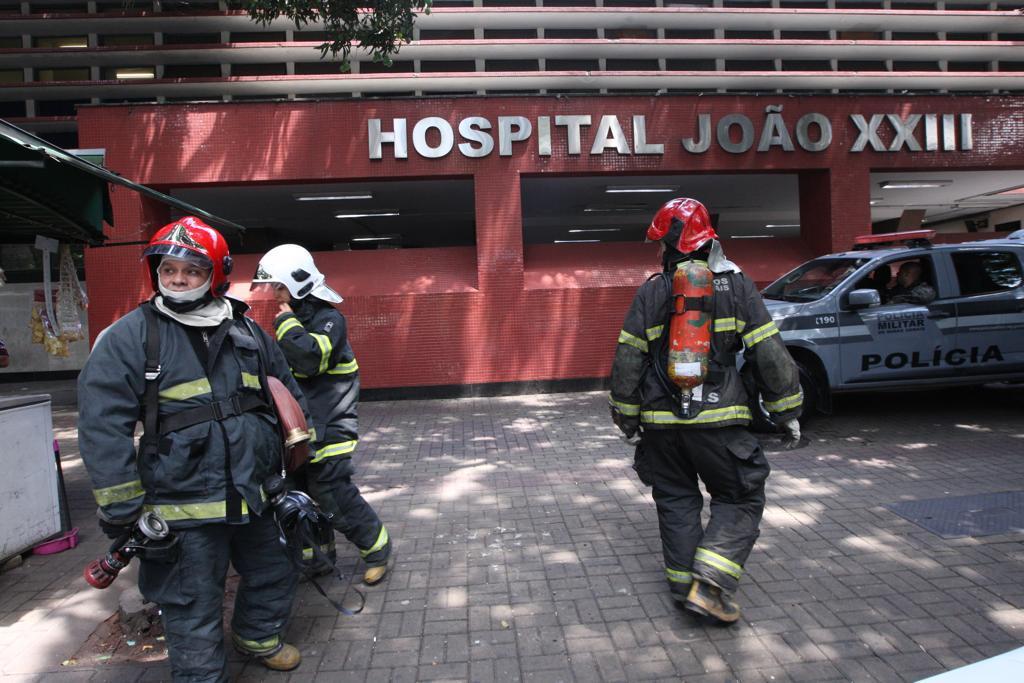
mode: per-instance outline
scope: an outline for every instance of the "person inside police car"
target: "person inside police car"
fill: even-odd
[[[885,302],[894,304],[903,303],[925,305],[931,303],[937,296],[936,290],[924,280],[924,267],[919,261],[906,261],[901,264],[898,270],[895,285],[883,293]]]
[[[307,413],[305,401],[280,350],[266,333],[245,317],[246,305],[225,296],[232,262],[224,236],[197,218],[189,215],[158,230],[143,252],[155,296],[101,332],[78,378],[80,452],[94,488],[100,527],[112,540],[126,536],[142,513],[152,511],[164,518],[178,541],[178,556],[140,557],[139,587],[144,597],[160,606],[173,681],[228,681],[228,666],[224,649],[223,610],[226,577],[230,563],[241,576],[231,621],[233,647],[273,670],[288,671],[300,666],[300,651],[283,640],[298,583],[292,560],[278,541],[278,528],[261,486],[268,476],[282,468],[282,442],[265,388],[269,377],[279,378]],[[145,430],[136,449],[133,436],[140,418]]]
[[[648,239],[661,244],[663,273],[648,280],[636,293],[620,332],[611,374],[610,406],[613,422],[627,437],[642,434],[636,470],[653,490],[661,535],[665,572],[671,597],[691,612],[729,624],[738,621],[741,610],[732,597],[744,572],[744,565],[759,534],[759,525],[765,504],[765,483],[771,469],[758,441],[747,428],[752,419],[747,392],[735,365],[739,351],[752,366],[755,383],[774,422],[783,426],[791,443],[799,445],[802,398],[798,371],[754,283],[724,256],[706,208],[694,199],[680,198],[669,201],[656,213],[646,233]],[[715,285],[712,296],[692,299],[710,320],[710,350],[708,368],[695,409],[682,409],[679,391],[666,376],[673,292],[673,273],[687,262],[708,269]],[[710,520],[702,529],[703,500],[699,480],[711,495]]]
[[[357,547],[366,565],[362,581],[367,585],[379,584],[386,577],[392,548],[389,532],[373,508],[363,497],[353,479],[355,473],[352,457],[358,443],[358,405],[360,386],[359,367],[348,339],[346,317],[333,305],[343,302],[342,297],[327,284],[324,274],[318,269],[310,252],[298,244],[285,244],[273,248],[261,258],[253,281],[253,289],[261,285],[270,286],[279,309],[274,324],[276,339],[309,403],[314,429],[313,455],[309,463],[297,473],[307,492],[331,518],[333,526]],[[331,571],[336,554],[332,541],[323,551],[312,572],[317,574]]]

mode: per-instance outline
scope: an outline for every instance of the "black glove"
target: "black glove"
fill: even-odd
[[[639,429],[640,424],[640,420],[639,416],[629,416],[622,414],[615,406],[610,405],[610,411],[613,422],[627,438],[631,438],[636,434]]]
[[[101,518],[98,520],[100,528],[109,539],[116,540],[129,535],[135,523],[113,523]]]

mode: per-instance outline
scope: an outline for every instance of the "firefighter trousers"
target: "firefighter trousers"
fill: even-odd
[[[650,462],[667,578],[672,592],[687,593],[693,577],[707,581],[730,593],[735,591],[746,561],[759,535],[759,526],[765,504],[765,483],[771,469],[757,440],[745,427],[732,426],[712,429],[649,429],[644,432],[643,446]],[[703,497],[697,481],[701,480],[711,497],[709,522],[702,528]]]
[[[372,507],[362,496],[357,485],[352,480],[354,468],[350,457],[335,456],[309,466],[307,486],[309,494],[332,519],[332,526],[357,547],[367,566],[372,567],[386,565],[391,554],[391,543],[387,530]],[[334,560],[333,550],[328,555]]]
[[[293,564],[278,540],[278,529],[269,511],[261,517],[251,513],[247,524],[214,523],[173,531],[179,537],[180,557],[174,562],[144,560],[140,563],[139,586],[143,596],[161,609],[173,680],[194,683],[228,681],[227,659],[224,649],[223,610],[226,576],[230,562],[241,576],[235,600],[232,625],[235,647],[252,654],[271,654],[281,647],[295,595],[297,576]]]

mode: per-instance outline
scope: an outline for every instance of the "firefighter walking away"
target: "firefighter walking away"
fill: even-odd
[[[610,407],[613,421],[628,438],[641,437],[637,450],[637,470],[652,489],[657,509],[667,582],[672,597],[689,611],[727,625],[738,621],[741,610],[733,597],[758,534],[765,501],[765,483],[771,470],[759,443],[747,428],[752,418],[745,389],[735,363],[738,352],[753,366],[755,382],[774,423],[782,425],[790,440],[799,441],[799,418],[802,402],[798,372],[753,282],[725,257],[706,208],[695,199],[679,198],[667,202],[655,215],[647,231],[647,240],[660,242],[663,271],[638,288],[619,336],[611,377]],[[702,480],[711,498],[708,527],[701,524],[703,500],[698,482]]]

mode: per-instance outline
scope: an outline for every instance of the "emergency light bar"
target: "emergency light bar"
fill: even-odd
[[[854,250],[901,243],[911,246],[931,246],[931,240],[936,235],[936,231],[924,229],[910,231],[864,235],[854,238]]]

